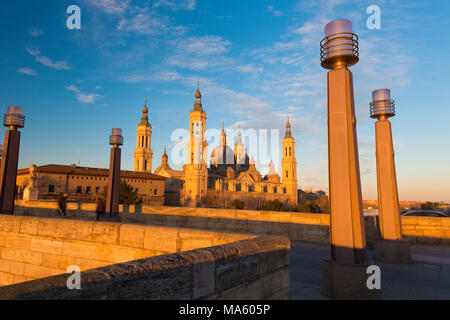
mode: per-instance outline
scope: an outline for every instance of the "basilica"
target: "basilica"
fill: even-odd
[[[194,105],[189,114],[189,139],[187,145],[187,158],[182,170],[175,170],[170,167],[167,152],[163,154],[160,166],[154,170],[154,174],[165,177],[165,204],[170,205],[222,207],[226,208],[231,207],[233,200],[237,199],[245,203],[245,209],[260,209],[267,201],[277,199],[288,208],[293,209],[298,205],[297,170],[297,163],[295,155],[295,140],[292,135],[289,120],[286,125],[286,132],[282,142],[282,176],[275,172],[273,160],[270,164],[269,170],[264,176],[256,169],[255,161],[249,158],[242,139],[242,134],[239,129],[233,150],[228,144],[223,124],[220,139],[220,144],[211,153],[208,168],[208,144],[205,138],[206,118],[206,113],[202,105],[200,88],[198,83]],[[149,122],[147,101],[142,111],[142,117],[137,129],[137,147],[134,153],[134,171],[152,173],[152,161],[151,138],[152,128]]]

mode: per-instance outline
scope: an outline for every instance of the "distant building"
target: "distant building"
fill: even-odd
[[[18,170],[16,183],[18,188],[17,193],[20,199],[25,195],[30,194],[26,189],[33,185],[33,189],[37,191],[35,195],[39,200],[44,199],[55,199],[62,193],[68,192],[70,199],[88,202],[94,202],[101,194],[108,181],[109,169],[82,167],[74,165],[55,165],[51,164],[42,166],[31,166],[30,168]],[[164,184],[167,178],[147,172],[122,171],[121,173],[121,180],[123,180],[136,189],[140,198],[142,198],[144,204],[157,205],[164,205]]]

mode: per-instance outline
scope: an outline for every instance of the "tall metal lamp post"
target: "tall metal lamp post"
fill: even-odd
[[[331,259],[323,261],[322,286],[322,293],[329,297],[342,299],[377,298],[377,293],[368,289],[366,284],[367,280],[366,248],[365,227],[363,214],[358,150],[352,74],[348,68],[359,61],[358,44],[358,36],[352,33],[352,22],[342,19],[333,21],[325,26],[325,37],[321,42],[321,66],[326,69],[330,69],[327,75],[328,87],[328,138],[330,215]]]
[[[119,211],[120,180],[121,151],[120,147],[123,143],[122,129],[116,128],[112,128],[112,135],[110,136],[109,143],[113,146],[111,149],[110,162],[109,175],[107,196],[106,211],[110,217],[118,217]]]
[[[411,263],[411,251],[409,242],[404,240],[402,236],[397,183],[392,136],[391,124],[388,118],[395,116],[395,102],[391,98],[390,89],[379,89],[372,92],[372,101],[370,104],[370,114],[371,118],[378,119],[375,124],[376,142],[376,152],[378,195],[379,221],[379,227],[381,239],[376,239],[374,243],[375,253],[375,259],[386,262],[397,263]]]
[[[4,126],[10,128],[5,134],[3,157],[1,162],[0,171],[0,213],[7,214],[13,214],[14,210],[14,203],[16,192],[16,180],[21,133],[17,130],[24,127],[25,117],[23,114],[23,108],[15,106],[9,106],[7,112],[4,116]]]

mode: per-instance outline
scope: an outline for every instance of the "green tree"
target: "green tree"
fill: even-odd
[[[314,203],[310,201],[308,201],[303,203],[298,206],[296,211],[298,212],[305,213],[320,213],[321,211],[319,207]]]
[[[244,202],[237,199],[236,199],[235,200],[234,199],[232,203],[232,207],[233,209],[237,209],[241,210],[244,209],[245,204]]]
[[[120,183],[119,200],[119,204],[134,205],[140,205],[142,202],[142,198],[138,197],[138,193],[136,189],[135,189],[125,181],[121,179]],[[103,190],[101,194],[101,197],[106,201],[108,186],[109,185],[106,185]]]
[[[282,203],[277,199],[273,200],[270,200],[265,203],[262,209],[264,211],[286,211],[286,209]]]
[[[322,213],[328,214],[329,212],[329,201],[328,196],[324,195],[322,195],[318,197],[314,202],[318,207],[319,208],[319,212]]]

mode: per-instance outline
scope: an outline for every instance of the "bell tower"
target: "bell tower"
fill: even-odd
[[[206,114],[202,107],[201,97],[202,97],[199,87],[199,82],[197,82],[197,90],[195,96],[195,101],[194,106],[189,116],[189,141],[187,142],[186,165],[184,166],[185,182],[183,196],[183,203],[194,206],[199,206],[206,195],[207,187],[207,179],[208,175],[207,166],[207,150],[208,144],[206,141],[205,136]]]
[[[242,139],[242,135],[240,127],[240,125],[239,125],[236,142],[235,144],[234,151],[236,161],[236,165],[245,165],[245,148]]]
[[[293,208],[298,205],[297,180],[297,163],[295,155],[295,140],[292,135],[291,131],[291,127],[288,116],[286,127],[286,134],[282,141],[282,149],[283,153],[282,160],[282,183],[289,197],[288,205]]]
[[[142,111],[142,116],[141,121],[137,127],[137,147],[134,152],[134,171],[143,172],[152,172],[152,159],[153,153],[151,149],[151,140],[152,128],[149,122],[148,116],[147,99],[145,97],[145,104]]]

